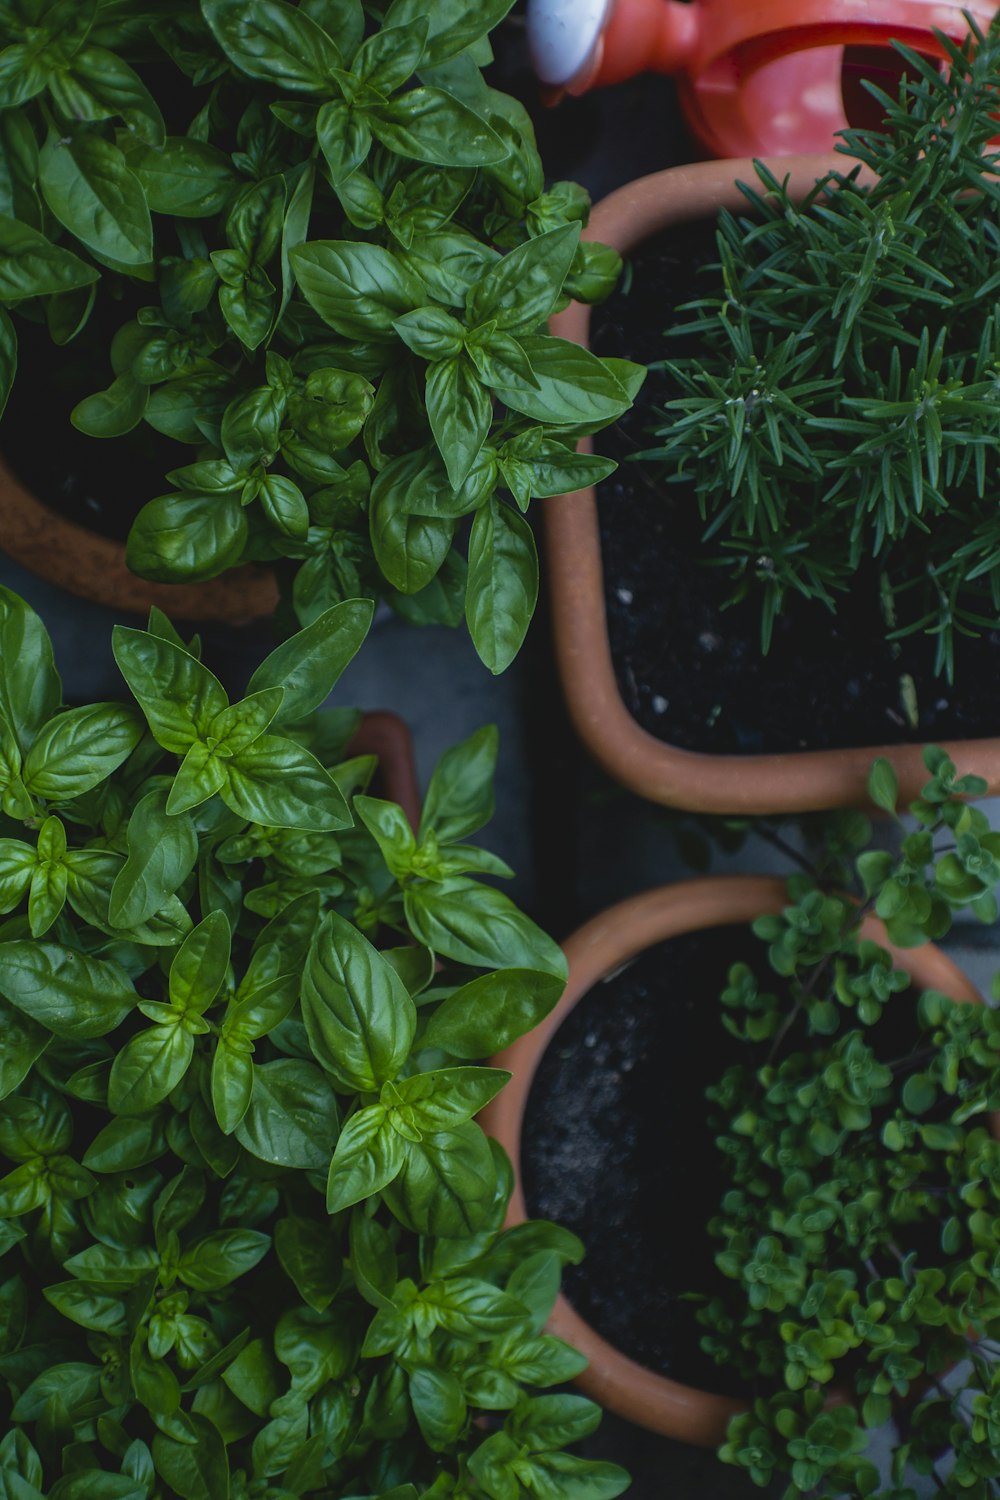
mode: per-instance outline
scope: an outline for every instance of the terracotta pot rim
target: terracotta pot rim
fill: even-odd
[[[639,953],[665,939],[683,933],[750,921],[757,916],[781,910],[788,900],[785,879],[772,876],[709,876],[658,887],[610,907],[579,928],[563,945],[569,964],[569,980],[562,998],[542,1024],[491,1060],[512,1073],[511,1081],[480,1117],[483,1127],[503,1145],[513,1164],[516,1184],[506,1219],[509,1227],[529,1217],[521,1181],[521,1142],[523,1121],[533,1079],[547,1047],[565,1019],[586,994]],[[615,1348],[574,1310],[567,1298],[560,1293],[547,1328],[587,1355],[590,1364],[576,1381],[586,1393],[612,1411],[651,1431],[699,1446],[713,1447],[722,1441],[730,1417],[748,1408],[748,1399],[710,1393],[650,1371]],[[903,951],[886,942],[884,929],[877,919],[867,918],[861,931],[883,943],[920,988],[936,988],[965,1003],[982,1003],[982,997],[961,970],[934,944]]]
[[[592,487],[545,501],[544,515],[556,656],[570,716],[584,744],[606,771],[628,788],[655,802],[699,812],[762,815],[866,805],[868,772],[876,755],[890,759],[899,779],[902,802],[916,797],[927,779],[919,745],[884,745],[742,756],[683,750],[643,730],[626,707],[617,685],[608,634],[596,494]],[[757,181],[752,158],[692,163],[639,178],[612,193],[595,207],[584,237],[607,243],[625,254],[654,232],[728,208],[735,213],[748,206],[736,183]],[[800,200],[828,170],[851,171],[851,160],[841,152],[776,158],[767,163],[777,178],[788,178],[792,196]],[[971,740],[940,740],[962,773],[973,771],[987,779],[989,795],[1000,790],[1000,736]],[[554,334],[588,346],[591,309],[574,302],[551,320]],[[590,439],[583,439],[580,450],[591,451]]]
[[[0,549],[28,571],[71,594],[109,608],[145,616],[156,605],[174,620],[244,625],[273,614],[279,599],[275,574],[271,568],[249,563],[205,582],[170,584],[142,579],[127,567],[124,544],[74,523],[47,506],[20,482],[0,457]]]

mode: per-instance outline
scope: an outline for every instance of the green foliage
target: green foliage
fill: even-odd
[[[576,1238],[544,1222],[503,1230],[512,1169],[472,1118],[508,1079],[479,1060],[535,1025],[559,998],[566,969],[560,950],[511,902],[476,877],[510,872],[483,848],[460,843],[491,816],[496,731],[484,730],[442,757],[416,835],[395,804],[363,795],[375,762],[343,755],[357,716],[319,707],[365,633],[371,608],[348,602],[323,614],[259,666],[246,698],[232,705],[216,679],[155,611],[148,631],[120,630],[114,648],[136,702],[66,710],[47,635],[18,597],[0,589],[0,1025],[0,1490],[21,1500],[160,1500],[249,1500],[323,1494],[388,1500],[616,1496],[628,1485],[623,1471],[563,1451],[596,1424],[599,1408],[579,1397],[534,1394],[577,1375],[584,1361],[544,1329],[564,1263],[582,1255]]]
[[[955,637],[995,627],[1000,614],[1000,525],[994,500],[1000,469],[1000,314],[997,309],[995,252],[999,234],[995,105],[1000,75],[1000,30],[984,38],[975,30],[962,47],[940,37],[949,59],[945,71],[901,46],[909,74],[896,101],[873,89],[887,117],[884,132],[850,130],[840,148],[878,173],[875,186],[862,186],[851,169],[826,177],[799,207],[792,203],[785,183],[757,163],[758,188],[743,188],[754,214],[719,216],[717,286],[686,308],[690,315],[674,333],[697,338],[697,354],[664,363],[680,394],[665,404],[662,446],[650,452],[668,481],[692,486],[704,521],[706,556],[734,579],[734,597],[760,601],[764,650],[786,595],[794,592],[835,608],[837,595],[855,586],[872,590],[890,640],[921,631],[936,636],[936,670],[954,674]]]
[[[854,815],[849,832],[855,857],[847,864],[841,837],[826,850],[825,867],[791,877],[785,910],[753,923],[779,983],[766,991],[748,963],[735,966],[722,997],[726,1027],[748,1044],[747,1061],[731,1068],[708,1092],[729,1185],[710,1231],[721,1244],[716,1263],[733,1286],[699,1310],[705,1350],[757,1396],[749,1413],[733,1419],[720,1457],[743,1468],[761,1487],[785,1479],[784,1496],[906,1496],[904,1469],[931,1473],[942,1450],[954,1447],[956,1466],[939,1484],[943,1494],[988,1500],[1000,1478],[997,1426],[1000,1337],[1000,1147],[990,1112],[1000,1110],[1000,1012],[928,991],[918,996],[891,950],[861,932],[863,918],[877,913],[896,947],[911,947],[945,934],[956,912],[969,909],[986,923],[998,920],[993,888],[1000,836],[964,797],[986,789],[978,777],[960,777],[942,750],[923,753],[931,779],[910,809],[914,823],[895,854],[868,848],[871,830]],[[919,1400],[894,1459],[894,1488],[886,1491],[866,1453],[866,1429],[887,1422],[899,1397]],[[870,786],[883,805],[896,802],[891,770],[877,761]],[[966,1381],[945,1390],[938,1377],[973,1354]]]
[[[547,191],[526,112],[485,84],[479,66],[490,57],[487,35],[509,9],[509,0],[363,6],[360,0],[188,0],[170,5],[15,0],[0,11],[0,410],[15,376],[18,320],[41,321],[68,351],[92,317],[113,331],[107,387],[77,404],[74,425],[97,438],[119,438],[144,422],[177,445],[165,493],[149,499],[136,516],[128,544],[129,566],[147,579],[208,580],[244,560],[275,562],[302,626],[345,598],[383,596],[411,621],[457,624],[465,613],[478,652],[495,673],[519,650],[538,593],[533,536],[522,515],[532,497],[557,494],[609,473],[611,464],[574,451],[577,435],[603,427],[626,410],[644,372],[622,361],[604,361],[545,332],[548,316],[572,296],[596,301],[613,286],[620,261],[607,247],[579,242],[590,204],[582,190],[560,182]],[[467,561],[456,539],[467,516],[475,517]]]

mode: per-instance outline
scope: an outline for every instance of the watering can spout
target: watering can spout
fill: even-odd
[[[527,15],[528,40],[535,70],[550,96],[564,93],[579,94],[596,84],[616,83],[650,69],[666,73],[682,70],[693,55],[697,37],[699,5],[678,0],[529,0]]]

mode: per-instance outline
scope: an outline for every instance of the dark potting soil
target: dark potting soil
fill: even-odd
[[[686,1292],[714,1295],[727,1285],[713,1263],[717,1246],[706,1231],[725,1190],[723,1161],[708,1126],[704,1089],[748,1050],[721,1026],[719,997],[732,962],[755,962],[763,950],[746,928],[732,927],[682,935],[651,948],[589,992],[563,1023],[540,1064],[527,1106],[522,1145],[522,1172],[529,1213],[563,1224],[581,1237],[588,1249],[581,1267],[567,1266],[563,1288],[575,1309],[616,1347],[649,1368],[696,1386],[732,1394],[740,1388],[699,1349],[702,1330]]]
[[[852,591],[839,597],[836,611],[788,594],[766,658],[761,654],[758,600],[725,607],[733,588],[724,570],[705,566],[697,502],[687,486],[663,484],[648,461],[629,462],[630,455],[657,444],[652,434],[664,402],[676,394],[664,372],[652,370],[635,406],[616,426],[596,436],[594,449],[620,461],[617,472],[599,487],[599,511],[609,632],[619,689],[629,710],[647,731],[686,750],[747,753],[971,738],[1000,732],[995,690],[1000,659],[1000,630],[957,642],[955,685],[934,674],[934,640],[920,634],[887,644],[876,575],[860,574]],[[631,255],[631,274],[612,298],[593,313],[592,345],[599,354],[651,362],[694,352],[687,340],[664,339],[663,330],[678,320],[672,310],[709,290],[713,277],[698,270],[716,260],[714,228],[702,223],[653,238]],[[908,721],[900,681],[906,673],[914,680],[918,716],[915,727]]]
[[[122,542],[143,504],[171,489],[165,478],[166,472],[193,460],[193,451],[161,435],[142,421],[130,434],[110,439],[94,438],[74,428],[69,415],[80,400],[108,387],[114,378],[109,355],[112,334],[129,319],[127,311],[116,305],[105,318],[98,307],[82,333],[62,350],[54,346],[46,328],[21,321],[18,327],[18,368],[10,397],[0,425],[0,451],[19,480],[44,504],[75,523]]]

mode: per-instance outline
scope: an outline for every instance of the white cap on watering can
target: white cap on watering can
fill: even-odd
[[[549,86],[564,88],[589,69],[593,63],[615,0],[529,0],[527,11],[527,34],[533,66],[540,80]]]

